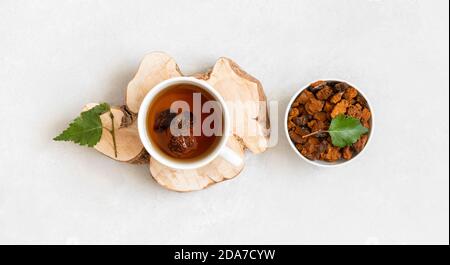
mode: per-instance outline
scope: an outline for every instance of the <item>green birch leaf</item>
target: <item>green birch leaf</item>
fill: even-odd
[[[360,120],[355,118],[343,115],[340,115],[332,119],[328,132],[331,137],[332,143],[334,146],[341,147],[349,146],[358,141],[361,136],[362,135],[368,132],[368,129],[361,124]]]
[[[100,115],[109,111],[110,107],[108,103],[103,103],[98,105],[87,111],[82,112],[79,117],[76,118],[70,123],[68,128],[63,131],[60,135],[56,136],[53,140],[58,141],[71,141],[78,144],[83,145],[87,145],[88,147],[92,147],[98,143],[102,135],[103,130]]]

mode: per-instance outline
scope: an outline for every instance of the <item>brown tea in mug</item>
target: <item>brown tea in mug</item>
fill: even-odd
[[[193,133],[194,126],[201,126],[206,118],[215,112],[211,109],[211,113],[194,113],[194,94],[199,92],[196,96],[201,98],[201,106],[196,106],[197,109],[201,110],[205,102],[211,101],[215,101],[214,97],[200,87],[189,84],[178,84],[167,88],[160,92],[153,101],[149,108],[147,116],[147,130],[150,140],[165,154],[175,159],[192,160],[198,159],[206,156],[215,149],[219,142],[221,135],[214,134],[210,136],[205,135],[201,128],[197,133]],[[178,101],[186,102],[189,107],[189,111],[177,110],[177,112],[171,112],[171,107],[173,103]],[[183,128],[187,131],[181,135],[172,134],[171,124]]]

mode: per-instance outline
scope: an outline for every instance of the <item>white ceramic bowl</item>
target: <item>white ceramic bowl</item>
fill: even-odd
[[[289,133],[288,126],[288,117],[290,108],[294,101],[300,94],[302,92],[307,89],[312,82],[308,83],[308,84],[293,95],[287,106],[284,119],[284,125],[285,133],[288,139],[290,145],[297,155],[301,157],[305,161],[310,164],[320,167],[334,167],[348,164],[356,159],[360,158],[365,152],[370,142],[373,137],[374,127],[374,114],[372,106],[366,96],[361,90],[358,86],[355,86],[351,83],[347,81],[338,79],[331,78],[329,79],[319,79],[326,81],[334,81],[346,83],[354,88],[363,96],[367,103],[367,106],[371,112],[371,127],[369,132],[368,139],[366,144],[360,153],[353,157],[349,160],[344,160],[342,159],[338,161],[334,162],[330,162],[318,160],[311,160],[302,155],[293,142],[290,138]]]

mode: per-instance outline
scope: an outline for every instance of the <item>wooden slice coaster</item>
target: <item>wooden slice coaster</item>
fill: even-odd
[[[127,86],[125,106],[112,108],[116,130],[116,136],[118,156],[114,156],[112,140],[110,133],[103,133],[100,142],[95,146],[96,150],[116,160],[133,163],[149,163],[150,172],[154,179],[161,185],[171,190],[180,191],[189,191],[200,190],[211,185],[237,176],[242,171],[244,164],[236,167],[219,157],[204,167],[192,170],[178,170],[167,167],[149,157],[140,140],[137,129],[137,114],[141,103],[146,94],[156,85],[162,81],[174,77],[183,76],[178,66],[173,58],[164,52],[153,52],[144,57],[135,76]],[[263,152],[267,149],[270,130],[266,99],[261,83],[256,79],[244,71],[232,60],[223,57],[218,60],[210,71],[193,76],[204,80],[213,86],[223,97],[227,103],[230,110],[234,115],[233,121],[237,121],[239,117],[241,122],[233,122],[233,134],[228,141],[227,145],[243,158],[245,148],[256,154]],[[107,116],[101,117],[104,127],[111,128],[111,121]],[[88,104],[85,108],[92,107],[96,104]],[[237,109],[243,104],[248,107]]]

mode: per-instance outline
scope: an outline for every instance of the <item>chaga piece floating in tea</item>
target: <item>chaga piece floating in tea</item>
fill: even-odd
[[[181,136],[171,136],[170,140],[169,141],[169,147],[168,145],[169,150],[177,155],[185,155],[192,151],[196,149],[198,145],[196,138],[191,134],[187,136],[179,135]]]
[[[194,116],[192,112],[185,111],[179,114],[171,113],[176,115],[175,116],[171,115],[172,119],[168,123],[169,125],[166,129],[166,133],[170,138],[168,145],[168,149],[176,156],[180,156],[187,155],[188,153],[193,151],[197,148],[198,144],[196,137],[193,134]],[[172,132],[170,126],[172,123],[176,125],[176,132]]]
[[[153,129],[159,132],[163,132],[170,127],[171,122],[176,115],[178,114],[170,112],[170,109],[166,109],[158,114],[155,120],[154,126]]]
[[[184,128],[192,128],[194,121],[194,117],[192,112],[183,112],[179,114],[171,112],[170,109],[166,109],[158,114],[155,120],[154,126],[154,130],[158,132],[163,132],[170,128],[170,126],[173,120],[176,120],[176,124],[177,124],[179,129]]]
[[[332,140],[327,131],[333,118],[343,115],[358,119],[365,128],[371,129],[371,114],[367,102],[361,94],[355,88],[344,82],[332,81],[318,81],[313,83],[298,96],[291,105],[287,120],[288,125],[289,135],[292,141],[301,154],[311,160],[321,160],[332,162],[342,159],[349,160],[357,154],[361,152],[367,142],[368,138],[367,134],[362,135],[360,139],[352,145],[341,147],[333,146]]]

